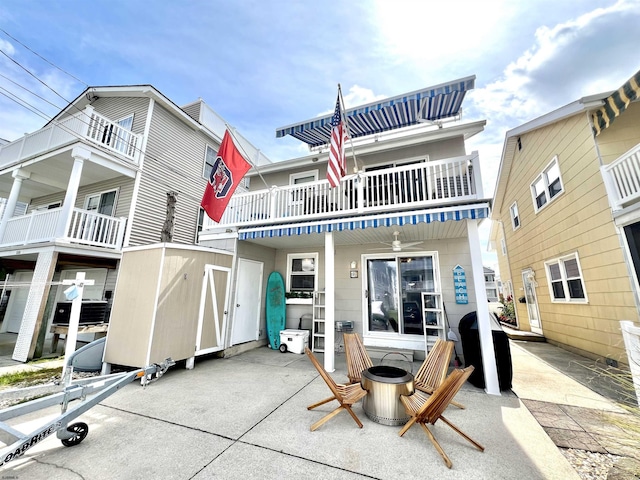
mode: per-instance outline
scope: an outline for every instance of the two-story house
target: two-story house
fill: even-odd
[[[638,321],[638,281],[640,269],[640,202],[640,105],[637,101],[640,79],[640,71],[618,91],[585,97],[511,130],[506,135],[493,205],[491,239],[498,256],[500,272],[506,295],[513,295],[519,329],[544,335],[548,341],[592,358],[607,359],[608,363],[628,363],[619,320]]]
[[[65,299],[59,282],[75,278],[76,272],[83,271],[94,284],[84,288],[84,300],[93,302],[92,310],[98,319],[108,316],[123,248],[163,242],[194,245],[203,217],[199,203],[225,128],[225,122],[200,100],[180,108],[151,85],[89,87],[41,129],[17,140],[0,145],[0,196],[6,198],[0,223],[0,267],[11,276],[3,287],[12,291],[0,332],[18,333],[13,358],[20,361],[31,359],[43,343],[60,302]],[[252,160],[258,164],[269,161],[257,153]],[[244,142],[245,151],[257,152],[248,142]],[[149,281],[141,270],[140,282]]]
[[[340,335],[345,329],[359,333],[369,349],[383,348],[424,353],[438,337],[446,338],[449,328],[456,332],[460,317],[476,309],[480,318],[483,353],[494,359],[477,223],[489,216],[489,201],[483,196],[479,153],[466,151],[465,140],[483,131],[486,121],[460,122],[461,104],[466,93],[474,86],[475,77],[470,77],[345,110],[344,114],[352,141],[346,145],[348,174],[332,189],[326,178],[331,127],[331,114],[276,129],[276,137],[290,135],[309,145],[309,155],[249,170],[250,190],[233,196],[220,223],[206,222],[199,243],[235,251],[237,258],[236,293],[244,298],[230,303],[236,325],[261,296],[269,272],[278,270],[284,277],[288,294],[287,328],[310,329],[313,350],[324,352],[325,369],[334,371],[334,350],[340,348]],[[488,389],[497,392],[497,377],[488,382]]]

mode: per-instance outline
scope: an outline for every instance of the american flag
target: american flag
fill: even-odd
[[[340,179],[345,175],[346,171],[345,149],[346,137],[346,129],[342,117],[340,95],[338,94],[335,111],[331,121],[332,125],[329,158],[327,170],[327,178],[331,187],[334,188],[340,183]]]

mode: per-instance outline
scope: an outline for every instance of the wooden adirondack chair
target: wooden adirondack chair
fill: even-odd
[[[432,394],[439,385],[445,380],[454,348],[454,342],[441,339],[437,339],[435,344],[428,354],[414,378],[414,385],[416,389],[428,394]],[[454,401],[449,402],[461,409],[465,409],[464,405]]]
[[[361,384],[348,384],[350,385],[337,384],[324,369],[315,356],[306,346],[305,352],[333,394],[334,395],[307,407],[308,411],[333,400],[337,400],[340,406],[313,424],[309,430],[314,431],[343,410],[346,410],[361,429],[363,425],[353,411],[351,407],[366,395],[367,391],[362,389]]]
[[[480,451],[484,451],[484,447],[471,438],[442,415],[445,410],[473,371],[474,367],[470,366],[464,369],[455,369],[435,391],[429,396],[418,390],[411,396],[400,395],[400,398],[410,419],[400,431],[398,435],[403,436],[410,427],[417,423],[421,426],[436,449],[443,459],[448,468],[452,467],[452,462],[444,451],[427,425],[427,423],[433,425],[440,419],[473,445]]]
[[[357,383],[361,383],[361,375],[363,371],[373,366],[373,364],[367,352],[359,335],[355,333],[344,333],[345,353],[347,364],[347,375],[351,384]]]

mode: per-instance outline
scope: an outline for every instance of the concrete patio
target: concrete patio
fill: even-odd
[[[175,366],[158,381],[143,388],[135,381],[79,417],[89,425],[89,436],[76,447],[65,448],[53,435],[1,469],[3,475],[34,479],[166,479],[327,478],[346,479],[369,478],[575,479],[579,477],[523,401],[545,402],[620,413],[618,406],[550,366],[545,361],[512,342],[515,393],[508,391],[493,397],[467,383],[456,398],[468,408],[448,408],[447,417],[486,448],[480,453],[441,421],[431,428],[454,464],[450,471],[419,427],[412,427],[402,438],[397,435],[400,428],[377,424],[367,418],[360,403],[353,408],[365,426],[361,430],[344,411],[313,433],[308,427],[338,405],[334,401],[308,412],[306,406],[330,395],[328,389],[305,355],[285,354],[262,347],[234,357],[200,359],[192,371]],[[29,431],[60,414],[56,407],[17,419],[11,424],[23,431]],[[337,355],[335,378],[338,382],[346,381],[345,355]],[[414,362],[414,373],[420,362]],[[397,365],[407,367],[406,361]]]

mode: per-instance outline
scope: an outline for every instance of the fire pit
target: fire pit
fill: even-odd
[[[409,419],[400,400],[400,395],[411,395],[414,391],[414,378],[412,374],[400,368],[384,365],[378,365],[370,368],[362,372],[361,387],[369,392],[363,399],[363,408],[367,417],[377,423],[394,426],[405,424]]]

